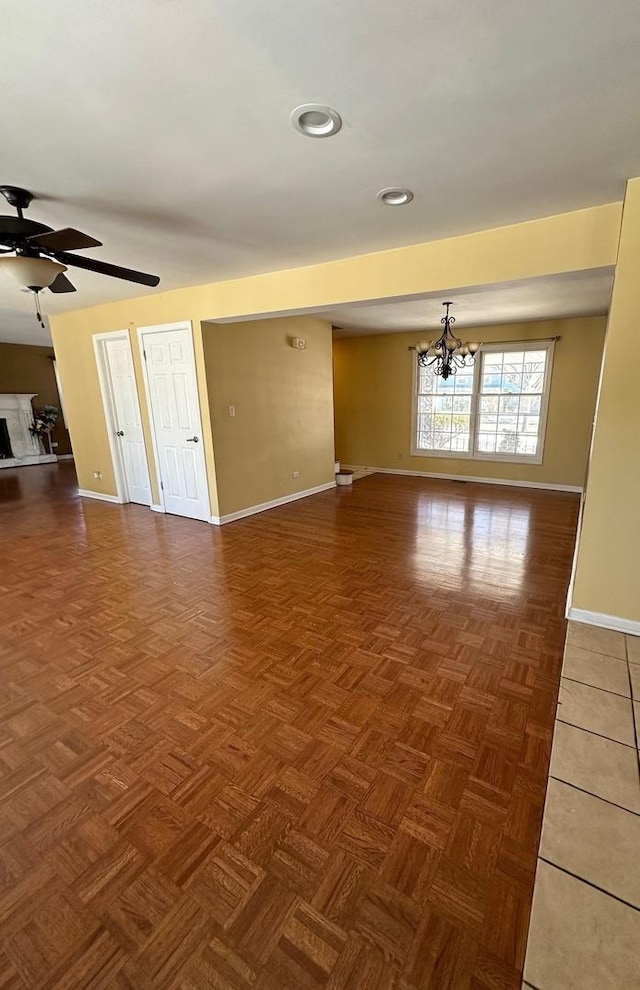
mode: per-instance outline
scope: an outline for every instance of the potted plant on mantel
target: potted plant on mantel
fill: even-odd
[[[47,437],[49,453],[53,454],[51,435],[55,425],[59,412],[58,407],[51,405],[45,405],[44,407],[34,410],[34,418],[29,430],[32,436],[37,438],[44,453],[43,437]]]

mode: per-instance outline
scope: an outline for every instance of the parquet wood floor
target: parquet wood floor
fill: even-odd
[[[0,678],[0,990],[321,990],[504,990],[519,989],[565,628],[562,616],[578,509],[576,496],[378,475],[222,528],[77,498],[72,467],[63,465],[0,472]]]

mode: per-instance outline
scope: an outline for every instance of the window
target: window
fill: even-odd
[[[417,368],[417,376],[414,453],[432,456],[449,456],[496,460],[512,460],[536,463],[542,462],[545,423],[554,343],[544,343],[508,345],[484,345],[474,366],[461,369],[445,381],[429,368]]]
[[[445,381],[439,376],[434,375],[431,368],[418,368],[417,443],[418,450],[424,450],[442,452],[469,452],[471,437],[471,419],[474,384],[474,367],[468,367],[460,370]]]

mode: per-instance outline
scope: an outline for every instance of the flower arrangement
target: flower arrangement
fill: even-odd
[[[54,428],[59,412],[58,407],[51,405],[45,405],[44,407],[34,410],[34,418],[29,430],[32,436],[40,440],[45,436],[48,438],[49,451],[52,452],[51,441],[51,433]]]

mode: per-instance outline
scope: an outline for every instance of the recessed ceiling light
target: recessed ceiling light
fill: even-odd
[[[318,104],[305,104],[294,109],[290,116],[290,120],[293,126],[304,135],[317,138],[322,138],[334,135],[341,129],[342,123],[341,117],[333,108]]]
[[[406,188],[392,187],[379,191],[377,196],[385,205],[394,206],[404,205],[412,201],[414,197],[412,191]]]

